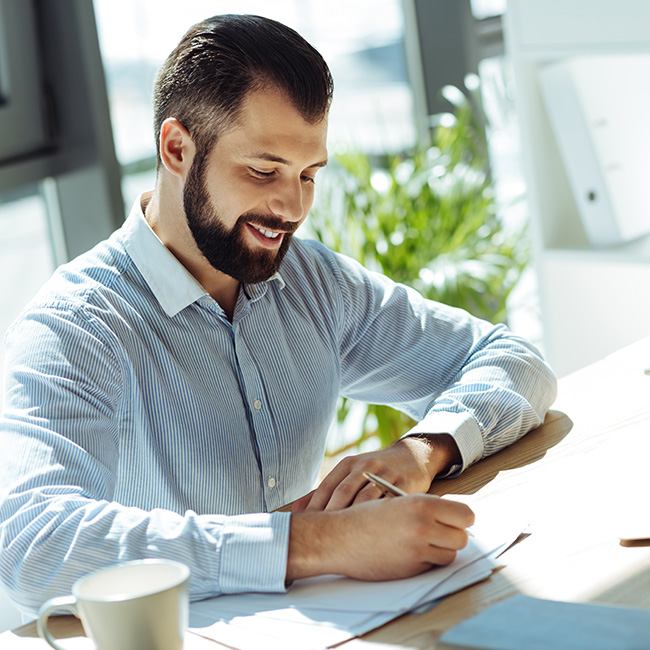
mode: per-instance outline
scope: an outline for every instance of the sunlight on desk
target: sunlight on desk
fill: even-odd
[[[66,650],[96,650],[94,643],[88,638],[83,635],[83,631],[80,621],[72,616],[51,617],[49,626],[59,644]],[[11,632],[0,635],[0,649],[5,650],[13,650],[14,648],[22,650],[46,650],[51,647],[37,635],[35,624],[29,624]],[[185,637],[184,650],[218,650],[226,647],[190,633]]]
[[[57,642],[66,650],[96,650],[93,642],[89,639],[79,634],[79,629],[75,626],[76,632],[71,636],[62,636],[57,638]],[[13,641],[16,647],[27,650],[44,650],[51,647],[39,638],[35,631],[28,636],[22,636],[18,630],[7,634],[16,635]],[[11,636],[1,638],[8,648],[13,648]]]

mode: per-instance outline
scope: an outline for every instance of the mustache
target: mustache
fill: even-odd
[[[299,225],[297,222],[288,222],[275,215],[267,214],[261,214],[249,212],[241,215],[237,220],[236,227],[240,227],[245,223],[250,223],[269,230],[280,231],[289,234],[293,234],[297,229]]]

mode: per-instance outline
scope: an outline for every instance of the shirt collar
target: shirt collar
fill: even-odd
[[[149,200],[151,193],[143,193],[134,203],[124,228],[129,233],[125,240],[125,246],[130,256],[164,310],[171,318],[207,293],[198,282],[166,247],[151,228],[145,218],[142,205]]]
[[[151,197],[151,192],[145,192],[137,198],[123,227],[127,234],[125,238],[125,246],[130,256],[164,310],[171,318],[191,304],[208,294],[201,285],[165,246],[152,229],[145,218],[143,208]],[[285,282],[277,271],[266,282],[245,286],[244,291],[249,300],[256,301],[264,295],[270,281],[277,281],[280,289],[284,288]]]

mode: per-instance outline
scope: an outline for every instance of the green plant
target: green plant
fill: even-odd
[[[313,235],[331,248],[355,258],[368,268],[382,272],[396,281],[413,287],[427,298],[465,309],[476,316],[495,322],[505,322],[507,317],[507,299],[529,259],[528,239],[521,229],[507,229],[496,208],[490,175],[484,129],[469,100],[460,92],[456,101],[455,122],[450,126],[440,126],[432,133],[432,145],[409,152],[371,157],[357,151],[336,155],[331,167],[319,182],[319,200],[312,210],[310,224]],[[368,405],[357,439],[347,447],[357,445],[375,435],[384,446],[399,438],[413,423],[407,416],[383,405]],[[348,416],[351,404],[343,399],[339,412],[340,423]]]

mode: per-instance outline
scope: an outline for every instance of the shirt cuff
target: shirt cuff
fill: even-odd
[[[230,516],[225,519],[220,548],[219,573],[220,591],[225,594],[248,592],[282,592],[287,590],[285,584],[289,539],[290,519],[291,513],[279,512]]]
[[[433,411],[426,416],[402,437],[418,434],[430,434],[447,433],[451,435],[457,443],[462,459],[462,465],[452,466],[445,476],[449,477],[458,474],[482,457],[484,450],[484,441],[478,424],[473,416],[469,413],[459,413],[440,411]]]

